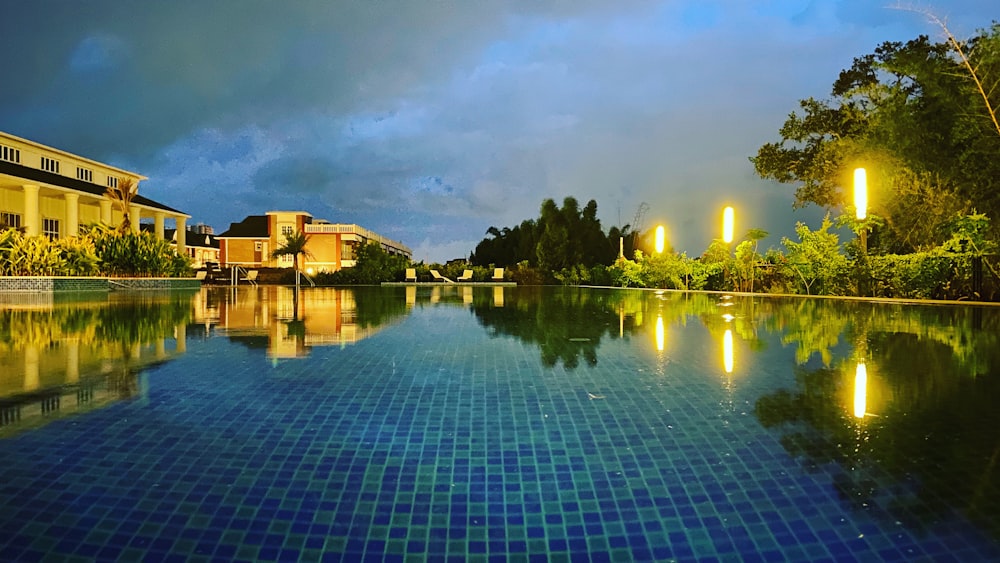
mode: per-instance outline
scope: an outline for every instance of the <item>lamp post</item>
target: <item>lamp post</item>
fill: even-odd
[[[867,227],[865,223],[867,215],[867,208],[868,202],[866,168],[856,168],[854,171],[854,202],[857,220],[862,222],[860,233],[860,241],[863,253],[867,255]]]
[[[724,270],[724,280],[728,278],[729,245],[732,243],[734,236],[734,218],[735,212],[733,206],[726,206],[723,211],[723,235],[722,237],[727,246],[727,255]]]
[[[859,224],[859,243],[860,247],[859,264],[858,291],[859,295],[867,295],[867,225],[867,211],[868,201],[866,168],[859,167],[854,170],[854,196],[855,214]]]
[[[734,208],[730,206],[725,206],[723,214],[723,241],[728,245],[733,241],[734,229]]]
[[[663,252],[665,244],[665,227],[661,225],[656,227],[655,234],[655,250],[658,255]]]

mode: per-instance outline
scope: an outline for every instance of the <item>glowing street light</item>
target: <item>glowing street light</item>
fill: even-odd
[[[854,171],[854,203],[856,211],[856,219],[861,220],[866,219],[868,201],[867,192],[866,168],[856,168]]]
[[[723,241],[728,244],[732,242],[734,237],[734,208],[730,206],[724,207],[723,222]]]
[[[655,234],[655,250],[658,254],[663,252],[665,243],[665,228],[661,225],[656,227]]]

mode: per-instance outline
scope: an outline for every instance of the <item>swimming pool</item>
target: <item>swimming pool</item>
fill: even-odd
[[[307,289],[297,299],[289,288],[205,289],[199,292],[24,303],[9,300],[0,313],[0,507],[0,560],[531,560],[957,561],[1000,560],[1000,310],[977,306],[950,307],[604,289],[413,286],[392,288]]]

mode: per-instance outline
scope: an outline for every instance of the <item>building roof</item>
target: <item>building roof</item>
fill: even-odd
[[[106,188],[97,184],[18,164],[0,160],[0,173],[16,177],[35,181],[97,196],[103,197],[106,192]],[[140,195],[136,195],[132,200],[133,204],[149,208],[158,209],[186,217],[190,215]]]
[[[214,235],[194,232],[189,229],[186,234],[185,241],[186,246],[191,247],[218,249],[220,248],[219,242]],[[170,228],[163,228],[164,238],[169,241],[176,242],[176,229]],[[140,223],[140,230],[152,232],[153,225],[148,223]]]
[[[54,153],[95,166],[115,171],[126,176],[132,176],[139,180],[147,180],[147,177],[139,174],[110,165],[106,163],[96,161],[86,157],[49,146],[5,132],[0,131],[0,138],[5,138],[11,141],[15,141],[33,147],[42,151]]]
[[[215,237],[219,239],[230,238],[269,238],[269,232],[268,217],[264,215],[251,215],[246,217],[241,221],[237,223],[230,223],[230,228]]]

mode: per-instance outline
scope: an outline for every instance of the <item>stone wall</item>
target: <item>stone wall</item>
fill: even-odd
[[[91,277],[10,277],[0,276],[0,293],[38,293],[45,294],[68,291],[73,292],[93,291],[138,290],[161,290],[198,289],[201,285],[199,280],[192,278],[113,278]]]

